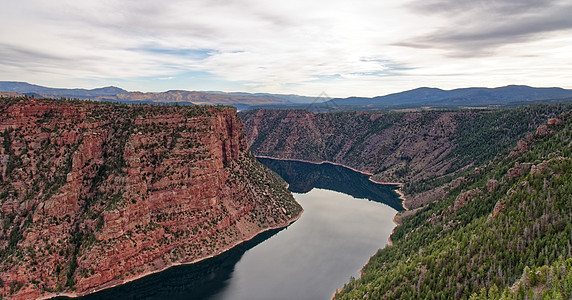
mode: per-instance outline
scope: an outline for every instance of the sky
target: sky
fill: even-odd
[[[332,97],[375,96],[422,87],[449,89],[465,87],[496,87],[514,84],[535,86],[572,88],[572,0],[355,0],[351,1],[329,0],[185,0],[20,0],[16,1],[4,0],[0,12],[0,81],[22,81],[51,87],[70,88],[93,88],[113,85],[132,91],[157,92],[175,89],[187,90],[261,92],[315,96],[324,93]]]

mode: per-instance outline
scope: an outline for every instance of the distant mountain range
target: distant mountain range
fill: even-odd
[[[488,107],[506,107],[537,103],[572,102],[572,90],[557,88],[537,88],[519,85],[512,85],[495,88],[480,88],[476,87],[447,90],[424,87],[402,92],[370,98],[358,97],[327,99],[294,95],[271,94],[265,93],[229,93],[217,91],[196,91],[174,90],[156,93],[130,92],[114,86],[92,89],[61,89],[44,87],[23,82],[0,81],[0,91],[24,94],[38,97],[90,99],[96,101],[107,101],[127,103],[166,103],[228,105],[234,106],[242,110],[257,108],[288,108],[305,109],[313,111],[358,110],[389,110],[398,109]]]
[[[106,96],[112,96],[130,93],[127,91],[113,86],[93,89],[90,90],[86,89],[65,89],[51,88],[22,82],[0,81],[0,91],[13,92],[22,94],[33,95],[33,94],[45,97],[68,97],[85,99],[88,98],[94,98]]]
[[[357,97],[341,98],[333,99],[327,103],[330,107],[341,106],[349,106],[367,108],[376,108],[402,106],[403,108],[410,107],[420,107],[424,106],[444,108],[450,108],[485,106],[505,106],[511,104],[526,104],[546,101],[551,102],[565,100],[572,101],[572,90],[568,90],[560,88],[537,88],[519,85],[511,85],[497,88],[465,88],[450,90],[444,90],[436,88],[430,88],[424,87],[398,93],[370,98]]]
[[[245,109],[251,106],[280,105],[285,105],[303,102],[309,103],[313,98],[294,95],[264,94],[210,92],[175,90],[157,93],[130,92],[114,86],[92,89],[64,89],[44,87],[23,82],[0,81],[0,91],[11,92],[39,97],[58,98],[64,97],[67,98],[88,99],[96,101],[106,101],[128,103],[166,103],[197,104],[230,105]]]

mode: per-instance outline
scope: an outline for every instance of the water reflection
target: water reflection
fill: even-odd
[[[359,277],[358,270],[362,268],[377,250],[387,244],[388,238],[395,224],[391,221],[396,212],[393,208],[376,202],[357,198],[335,191],[315,188],[306,194],[294,193],[294,197],[305,208],[301,218],[286,229],[245,253],[236,266],[228,285],[209,300],[304,300],[331,299],[334,292],[350,280],[350,276]]]
[[[276,229],[260,234],[250,241],[243,243],[236,247],[216,257],[199,262],[195,264],[179,266],[168,269],[162,272],[153,274],[123,285],[78,298],[84,300],[109,299],[182,299],[207,299],[225,288],[228,284],[234,270],[236,264],[242,257],[245,252],[268,239],[283,229]],[[58,299],[70,299],[65,297],[59,297]]]
[[[403,210],[402,204],[396,193],[397,185],[383,185],[372,182],[367,175],[354,171],[348,168],[328,163],[314,164],[304,162],[284,160],[277,160],[265,158],[258,158],[259,161],[280,175],[285,181],[289,183],[289,188],[292,192],[301,193],[305,193],[315,188],[331,190],[350,195],[356,198],[367,199],[378,202],[384,203],[398,211]]]

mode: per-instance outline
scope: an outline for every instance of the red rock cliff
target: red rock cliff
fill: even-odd
[[[20,299],[47,297],[57,294],[81,295],[115,285],[177,264],[193,262],[222,252],[266,229],[285,226],[297,218],[302,210],[279,181],[257,162],[248,151],[242,125],[234,109],[214,107],[134,106],[12,98],[0,100],[0,129],[2,146],[0,152],[0,211],[2,222],[0,245],[2,251],[0,277],[2,284],[0,291],[5,297]]]

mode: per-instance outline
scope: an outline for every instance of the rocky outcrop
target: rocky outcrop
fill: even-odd
[[[536,135],[539,136],[544,136],[552,133],[548,126],[543,124],[544,125],[539,126],[536,131]]]
[[[563,120],[562,120],[558,118],[550,118],[547,122],[547,124],[548,126],[559,125],[563,124]]]
[[[58,294],[81,295],[112,286],[179,264],[197,261],[220,253],[266,230],[287,225],[299,216],[301,209],[279,179],[258,163],[248,151],[241,121],[233,108],[194,106],[133,106],[90,103],[75,101],[56,101],[12,98],[0,100],[1,165],[0,214],[3,226],[0,233],[2,254],[0,266],[0,293],[9,298],[22,299],[45,297]]]
[[[496,218],[501,212],[505,210],[506,206],[505,202],[504,204],[504,199],[500,199],[495,205],[493,209],[493,212],[488,216],[487,221],[489,221]]]
[[[495,179],[489,179],[486,184],[487,191],[490,192],[496,189],[499,185],[499,181]]]
[[[477,188],[460,193],[456,198],[454,202],[452,211],[455,212],[457,211],[468,203],[475,200],[476,199],[483,193],[482,190],[481,190]]]
[[[511,179],[517,178],[527,173],[528,173],[531,168],[532,164],[530,163],[520,163],[516,162],[514,166],[514,167],[509,169],[507,175],[508,178]]]

